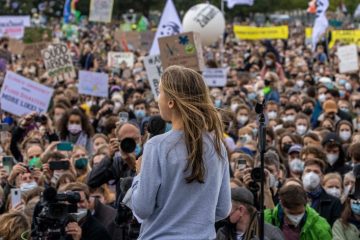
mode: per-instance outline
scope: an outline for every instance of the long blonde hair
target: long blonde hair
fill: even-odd
[[[26,232],[30,230],[30,224],[25,214],[24,214],[20,212],[13,212],[11,213],[6,213],[2,215],[0,215],[0,222],[3,224],[0,224],[0,238],[2,238],[8,240],[15,240],[22,239],[22,235]]]
[[[192,69],[178,66],[171,66],[166,69],[162,75],[161,80],[161,85],[164,92],[167,97],[175,102],[175,109],[178,111],[183,123],[185,138],[185,142],[188,153],[188,161],[184,172],[191,169],[191,174],[185,178],[188,184],[195,180],[201,183],[204,183],[205,168],[203,160],[203,142],[202,135],[205,131],[214,133],[214,147],[218,155],[222,158],[224,158],[221,153],[221,143],[223,135],[223,127],[222,122],[211,100],[208,89],[201,75]]]

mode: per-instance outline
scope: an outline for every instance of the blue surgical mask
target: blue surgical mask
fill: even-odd
[[[351,201],[351,209],[354,214],[359,215],[360,215],[360,202],[356,201],[355,203],[355,201]]]
[[[142,148],[140,144],[137,144],[135,150],[135,154],[138,158],[140,156],[142,152]]]
[[[170,123],[166,123],[165,132],[168,132],[172,130],[172,124]]]
[[[215,107],[217,108],[221,108],[222,104],[222,103],[221,99],[216,99],[215,102]]]
[[[137,119],[140,119],[144,118],[146,114],[145,110],[135,110],[135,115]]]
[[[255,92],[250,92],[252,93],[247,94],[248,99],[251,100],[255,100],[257,95]]]

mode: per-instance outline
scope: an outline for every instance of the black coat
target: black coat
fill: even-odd
[[[320,216],[326,219],[328,223],[332,226],[335,221],[340,217],[342,210],[342,205],[339,199],[327,194],[324,189],[320,195],[319,203],[317,205],[314,209],[318,212]]]
[[[85,223],[81,224],[82,234],[81,240],[110,240],[112,239],[109,234],[105,227],[89,213],[86,218]]]

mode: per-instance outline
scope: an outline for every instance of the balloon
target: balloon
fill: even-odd
[[[189,9],[185,15],[183,19],[183,32],[187,32],[191,31],[199,33],[203,45],[209,45],[219,40],[219,39],[225,30],[225,19],[221,11],[216,7],[210,4],[206,3],[201,3],[203,4],[198,4]]]

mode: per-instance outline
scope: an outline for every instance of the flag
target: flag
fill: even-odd
[[[77,10],[76,9],[76,4],[77,4],[79,0],[72,0],[71,3],[71,13],[74,18],[75,16],[75,21],[78,22],[80,22],[81,12]]]
[[[140,32],[144,32],[148,30],[148,27],[149,23],[146,17],[145,16],[141,16],[141,17],[137,25],[137,31]]]
[[[179,17],[175,7],[172,0],[167,0],[166,4],[161,17],[152,45],[150,52],[150,55],[158,55],[160,52],[158,42],[158,38],[178,34],[182,32],[182,25]]]
[[[64,7],[63,15],[64,19],[64,23],[66,24],[70,22],[71,10],[71,0],[66,0]]]
[[[354,13],[354,17],[357,18],[359,18],[360,16],[360,5],[359,3]]]
[[[247,5],[252,6],[254,4],[254,0],[227,0],[227,6],[229,9],[234,7],[236,5]]]
[[[316,3],[317,7],[316,16],[313,29],[312,38],[312,44],[313,52],[316,48],[316,45],[318,42],[321,36],[321,35],[325,33],[327,28],[329,24],[327,19],[326,17],[326,13],[327,9],[329,6],[329,0],[317,0]]]

